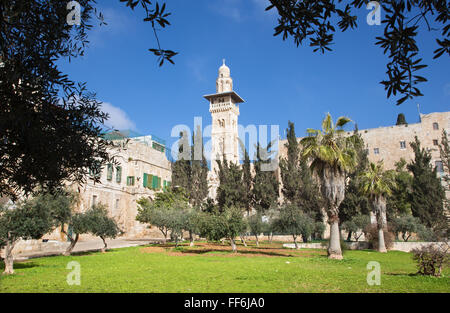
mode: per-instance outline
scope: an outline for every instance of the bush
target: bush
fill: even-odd
[[[352,232],[354,238],[357,242],[363,233],[363,231],[370,223],[370,219],[368,215],[357,215],[351,218],[351,220],[347,221],[342,224],[342,229],[346,230],[348,232]]]
[[[378,250],[378,229],[377,225],[373,224],[371,224],[366,227],[364,231],[365,236],[369,244],[369,248],[371,249]],[[384,230],[384,236],[385,246],[388,250],[393,247],[393,244],[395,237],[394,233],[390,231],[389,227],[388,230]]]
[[[418,270],[418,274],[425,275],[432,275],[430,276],[440,277],[442,272],[443,268],[448,267],[449,263],[449,248],[448,244],[436,245],[438,244],[432,244],[424,246],[412,250],[413,255],[413,259],[417,262]]]
[[[402,238],[406,243],[410,237],[411,237],[413,233],[418,233],[422,230],[424,230],[425,232],[424,226],[420,222],[419,218],[413,216],[411,215],[405,214],[400,216],[393,219],[391,223],[392,223],[394,231],[398,236],[398,233],[402,233]]]

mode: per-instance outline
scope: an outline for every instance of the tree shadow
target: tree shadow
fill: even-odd
[[[289,253],[281,253],[273,251],[267,251],[261,250],[263,251],[255,250],[239,250],[239,248],[235,254],[231,249],[220,249],[208,248],[206,249],[188,249],[179,251],[175,251],[177,252],[185,254],[195,254],[200,255],[208,253],[223,253],[229,255],[250,255],[271,256],[292,257],[296,257],[297,255]]]
[[[424,276],[420,274],[416,272],[417,273],[385,273],[386,275],[395,276],[404,276],[413,277],[417,277]]]
[[[14,269],[25,269],[29,268],[38,267],[39,265],[34,262],[27,260],[19,261],[21,260],[17,261],[14,261],[14,266],[13,264]],[[4,261],[2,259],[0,262],[0,272],[2,272],[4,271],[5,267]],[[0,274],[1,276],[1,273]]]
[[[105,252],[102,253],[101,248],[97,249],[95,249],[87,251],[80,251],[72,252],[70,256],[84,256],[96,254],[109,254],[118,253],[117,249],[120,249],[118,248],[107,248]]]

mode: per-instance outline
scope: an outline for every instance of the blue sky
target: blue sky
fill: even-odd
[[[379,47],[375,46],[375,37],[382,34],[384,26],[369,26],[366,22],[367,9],[362,8],[359,12],[358,29],[336,34],[333,51],[324,55],[314,52],[306,45],[297,48],[292,40],[282,41],[281,37],[273,37],[273,29],[276,24],[276,14],[264,11],[266,0],[167,0],[167,10],[172,13],[169,19],[172,25],[158,33],[163,48],[178,51],[174,65],[168,64],[158,68],[156,58],[147,50],[156,46],[151,27],[142,21],[143,12],[137,9],[134,13],[117,0],[99,0],[99,7],[108,25],[94,28],[89,35],[90,45],[83,56],[70,62],[60,61],[61,68],[74,80],[87,82],[88,89],[97,92],[98,99],[105,102],[104,109],[110,113],[113,126],[120,128],[130,128],[142,134],[153,134],[172,143],[171,130],[177,124],[193,125],[195,116],[202,116],[204,126],[210,123],[209,104],[202,96],[214,92],[218,69],[224,57],[231,70],[235,91],[247,101],[241,105],[239,123],[245,126],[252,124],[280,125],[280,134],[283,139],[288,120],[295,122],[297,136],[304,136],[306,128],[318,128],[326,112],[330,112],[334,118],[345,114],[355,121],[360,129],[384,126],[395,124],[398,113],[404,113],[409,124],[418,122],[417,102],[422,113],[450,110],[450,62],[448,57],[431,60],[436,46],[433,33],[423,31],[419,38],[421,55],[429,66],[420,73],[430,81],[419,86],[424,96],[396,107],[395,98],[387,99],[383,86],[378,83],[384,79],[386,58]]]

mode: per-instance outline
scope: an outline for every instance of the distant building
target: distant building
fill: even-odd
[[[414,152],[410,145],[415,139],[416,135],[421,143],[421,147],[426,149],[431,153],[433,166],[437,167],[438,173],[442,173],[442,162],[440,158],[439,147],[443,129],[450,135],[450,112],[435,112],[428,114],[421,114],[419,123],[403,125],[397,125],[361,130],[358,131],[365,143],[368,154],[369,161],[376,162],[383,160],[385,169],[395,169],[395,163],[403,158],[408,162],[414,159]],[[285,158],[287,155],[287,150],[285,146],[288,140],[280,140],[279,144],[280,158]],[[353,131],[348,131],[346,135],[352,135]],[[298,142],[302,139],[298,137]]]
[[[137,208],[136,201],[143,196],[153,198],[156,192],[161,191],[166,187],[170,186],[172,174],[171,163],[166,156],[165,142],[152,136],[137,136],[133,137],[119,132],[113,132],[106,135],[107,139],[111,140],[120,147],[108,151],[118,164],[107,164],[100,174],[100,183],[94,183],[91,179],[84,185],[79,187],[81,201],[78,210],[82,212],[94,205],[101,203],[106,205],[110,214],[117,222],[119,226],[124,232],[126,237],[144,237],[157,232],[148,229],[148,225],[136,222]],[[72,187],[78,190],[78,185]]]

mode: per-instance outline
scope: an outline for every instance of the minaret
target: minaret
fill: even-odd
[[[216,195],[216,190],[219,184],[218,177],[218,168],[216,160],[226,158],[226,160],[239,164],[239,158],[238,124],[239,108],[239,103],[245,102],[237,93],[233,91],[233,81],[230,75],[230,70],[225,64],[225,60],[223,60],[223,65],[219,68],[218,75],[216,82],[216,93],[204,96],[210,103],[210,111],[212,119],[212,123],[211,140],[212,144],[211,151],[211,171],[208,176],[210,184],[210,197],[215,199]]]

